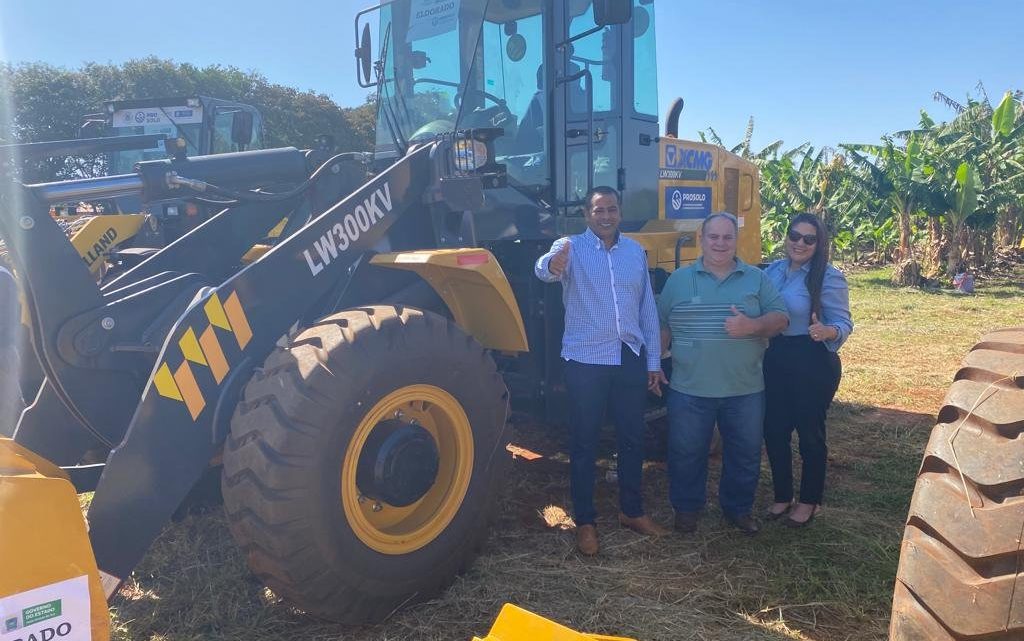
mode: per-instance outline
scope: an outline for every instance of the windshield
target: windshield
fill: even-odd
[[[397,0],[381,9],[379,29],[382,70],[379,87],[376,148],[379,154],[400,153],[411,143],[455,130],[499,126],[505,133],[495,141],[496,159],[506,165],[510,180],[523,186],[543,186],[550,182],[547,169],[547,104],[543,38],[545,27],[541,0],[410,0]]]
[[[202,132],[202,109],[182,106],[150,107],[115,110],[111,121],[113,136],[125,136],[145,134],[165,134],[168,138],[181,137],[187,141],[187,156],[199,155],[199,148]],[[109,157],[109,173],[114,174],[122,174],[131,173],[136,162],[147,160],[162,159],[167,157],[162,142],[151,149],[112,152]]]
[[[495,142],[498,156],[539,154],[544,152],[544,65],[542,0],[521,0],[515,3],[483,0],[399,0],[381,9],[379,33],[383,66],[378,107],[377,148],[382,151],[396,148],[440,133],[476,127],[502,127],[505,134]]]

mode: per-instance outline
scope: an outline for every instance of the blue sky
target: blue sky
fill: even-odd
[[[697,130],[712,125],[729,145],[740,141],[749,116],[755,116],[755,149],[781,137],[789,148],[808,140],[816,145],[876,141],[882,133],[914,126],[922,107],[941,120],[949,117],[948,110],[931,99],[936,90],[962,100],[981,80],[995,101],[1007,88],[1024,88],[1024,66],[1019,47],[1024,8],[1022,0],[929,1],[884,0],[748,0],[656,0],[661,114],[676,95],[687,100],[680,127],[682,135],[695,138]],[[359,104],[366,94],[354,80],[352,15],[372,0],[326,0],[225,2],[186,0],[158,3],[93,3],[76,0],[3,0],[0,4],[0,59],[10,62],[40,61],[74,69],[86,61],[117,63],[150,54],[199,65],[222,64],[261,72],[273,82],[326,93],[342,105]]]

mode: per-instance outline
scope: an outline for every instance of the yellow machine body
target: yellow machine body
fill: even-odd
[[[701,223],[709,213],[724,211],[736,215],[739,229],[736,255],[749,264],[758,265],[761,261],[760,221],[762,212],[760,197],[759,173],[756,165],[716,145],[678,139],[670,137],[662,137],[659,142],[659,221],[652,221],[641,231],[667,231],[684,232],[687,237],[680,247],[680,261],[684,265],[693,261],[700,255],[699,232]],[[667,235],[657,248],[657,266],[671,270],[675,257],[675,239],[671,239],[672,248],[664,247],[669,240]],[[672,257],[666,261],[666,251]]]
[[[77,494],[66,474],[56,466],[7,438],[0,438],[0,551],[0,637],[5,641],[17,641],[35,639],[108,641],[109,635],[108,610]]]
[[[487,348],[510,352],[525,352],[529,350],[523,321],[511,287],[496,258],[488,250],[476,248],[427,250],[378,254],[371,259],[371,264],[416,272],[433,287],[451,311],[457,324]]]
[[[635,641],[631,638],[606,636],[578,632],[511,604],[505,604],[487,636],[482,638],[474,637],[473,641]]]
[[[71,242],[85,263],[94,274],[98,274],[104,263],[103,258],[114,248],[125,241],[136,235],[145,221],[146,216],[142,214],[105,214],[91,217],[71,238]]]

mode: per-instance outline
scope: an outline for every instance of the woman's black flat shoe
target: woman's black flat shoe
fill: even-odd
[[[781,512],[775,513],[770,510],[766,510],[763,518],[766,521],[774,521],[779,519],[789,513],[792,507],[792,502],[786,509]]]
[[[819,511],[819,507],[817,505],[809,517],[804,521],[797,521],[791,518],[787,518],[784,522],[787,527],[794,528],[800,528],[808,526],[814,518]]]

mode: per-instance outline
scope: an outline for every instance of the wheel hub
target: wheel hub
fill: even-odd
[[[439,468],[439,457],[437,444],[430,432],[416,424],[406,423],[396,419],[388,419],[377,424],[370,433],[359,457],[356,482],[361,494],[366,497],[397,507],[403,507],[413,504],[428,492],[436,480]]]

